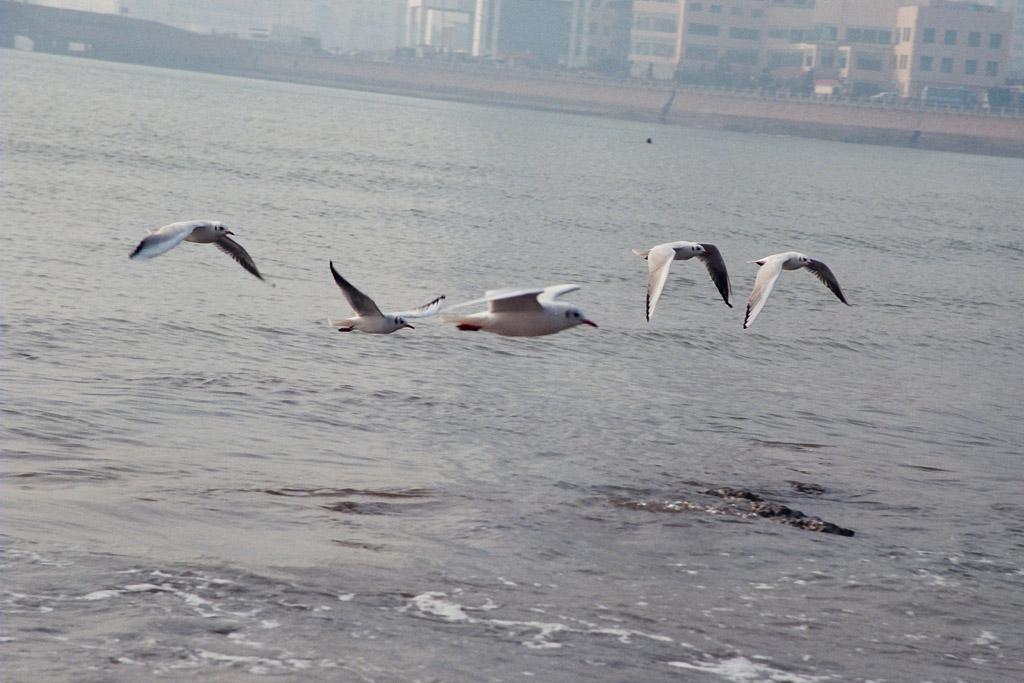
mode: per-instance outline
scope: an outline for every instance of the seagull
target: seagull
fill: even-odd
[[[695,257],[702,261],[726,304],[731,308],[731,288],[724,260],[718,248],[712,244],[704,244],[682,241],[659,245],[645,250],[632,250],[636,254],[647,259],[650,273],[647,292],[647,319],[648,323],[653,314],[667,279],[671,265],[673,260],[686,260]]]
[[[389,334],[404,328],[414,329],[405,318],[423,317],[435,314],[441,307],[445,299],[443,294],[430,302],[414,310],[388,314],[382,313],[374,301],[359,290],[341,276],[330,261],[330,269],[335,281],[341,289],[349,304],[356,313],[356,317],[340,320],[329,319],[329,324],[339,328],[339,332],[361,331],[366,333]]]
[[[142,239],[130,255],[131,259],[149,259],[172,249],[183,241],[202,243],[212,243],[230,256],[244,268],[259,279],[264,280],[253,260],[243,247],[228,237],[233,234],[221,221],[192,220],[173,223],[162,227],[157,230],[150,230],[150,234]]]
[[[489,332],[503,336],[518,337],[532,337],[553,334],[580,324],[597,327],[578,307],[555,301],[558,296],[580,289],[578,284],[565,284],[540,288],[487,290],[484,297],[460,304],[452,308],[484,303],[488,303],[488,311],[466,316],[444,316],[442,321],[456,323],[459,330]]]
[[[761,267],[757,274],[753,290],[748,301],[743,328],[749,327],[763,307],[782,270],[796,270],[800,268],[807,268],[832,291],[844,304],[849,305],[835,276],[825,263],[810,258],[800,252],[786,252],[768,256],[749,263],[755,263]]]

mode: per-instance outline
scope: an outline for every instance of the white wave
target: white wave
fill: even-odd
[[[750,682],[765,683],[814,683],[835,678],[835,676],[822,676],[802,675],[777,669],[762,663],[752,661],[742,656],[737,656],[730,659],[714,662],[693,663],[680,661],[668,662],[669,666],[677,668],[715,674],[735,683],[746,683]]]
[[[551,640],[552,636],[559,633],[569,633],[610,636],[617,638],[621,643],[630,643],[632,638],[640,637],[661,642],[674,643],[671,637],[629,629],[608,627],[569,617],[561,618],[577,625],[556,621],[531,621],[483,618],[478,618],[467,614],[466,610],[490,611],[500,607],[489,598],[482,606],[474,608],[461,605],[453,601],[444,592],[428,592],[413,597],[401,611],[414,608],[423,616],[439,617],[453,623],[480,624],[505,630],[510,638],[526,638],[520,642],[525,646],[534,649],[554,649],[562,647],[561,643]]]

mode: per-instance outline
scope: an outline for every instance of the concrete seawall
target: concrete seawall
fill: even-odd
[[[983,112],[971,113],[869,103],[830,102],[801,98],[771,98],[748,93],[692,88],[678,88],[667,113],[662,111],[672,95],[672,87],[528,74],[491,69],[455,68],[415,63],[357,61],[328,56],[300,56],[266,53],[258,55],[253,76],[373,91],[463,101],[527,107],[737,131],[789,135],[857,143],[876,144],[1024,158],[1024,117]]]

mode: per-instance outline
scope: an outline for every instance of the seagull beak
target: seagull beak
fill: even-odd
[[[415,329],[412,325],[408,324],[405,324],[404,328]]]
[[[596,328],[599,327],[593,321],[589,320],[584,320],[583,323],[592,326]]]
[[[234,233],[232,231],[228,230],[224,232],[226,233],[224,234],[229,235],[234,235]]]

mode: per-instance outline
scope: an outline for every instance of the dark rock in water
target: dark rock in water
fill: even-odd
[[[759,495],[748,490],[744,489],[735,489],[728,487],[722,487],[722,488],[703,491],[707,494],[725,498],[738,498],[754,502],[759,502],[763,500]]]
[[[619,498],[609,499],[612,504],[633,509],[654,512],[670,512],[701,511],[716,514],[727,514],[742,517],[759,517],[806,530],[849,537],[854,535],[854,531],[823,520],[817,517],[808,516],[783,504],[768,501],[758,494],[749,490],[726,487],[702,490],[700,493],[723,499],[720,503],[707,503],[679,500],[668,502],[657,502],[637,501]],[[819,493],[825,490],[815,485],[810,485],[810,492]]]
[[[822,495],[826,490],[824,487],[817,484],[801,482],[790,480],[786,482],[795,490],[799,492],[811,495]]]

